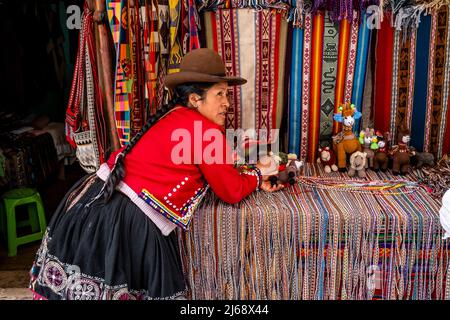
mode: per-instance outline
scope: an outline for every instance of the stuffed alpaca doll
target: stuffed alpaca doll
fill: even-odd
[[[347,162],[347,155],[350,155],[357,151],[361,151],[361,145],[358,139],[352,131],[352,128],[355,122],[355,119],[359,119],[362,115],[356,108],[353,104],[346,103],[344,106],[339,107],[340,113],[334,114],[334,120],[343,124],[342,131],[333,137],[333,148],[337,156],[338,160],[338,168],[341,172],[346,170]]]
[[[329,148],[330,147],[327,147],[323,148],[319,148],[319,156],[317,160],[317,164],[322,164],[326,173],[330,173],[332,171],[337,171],[338,169],[336,165],[336,157],[334,151]]]
[[[269,181],[270,181],[272,186],[280,184],[285,184],[289,183],[289,185],[293,185],[296,183],[296,179],[299,175],[300,169],[303,165],[303,161],[299,161],[296,154],[287,154],[287,163],[279,166],[279,171],[277,175],[273,175],[269,177]]]
[[[376,136],[377,134],[377,141],[378,147],[375,152],[373,169],[376,171],[380,170],[384,172],[388,169],[389,158],[388,157],[388,149],[387,145],[390,140],[390,136],[389,132],[385,132],[384,136],[383,134],[382,136],[381,132],[377,131]]]
[[[365,132],[363,129],[360,133],[359,139],[360,143],[363,147],[362,151],[366,153],[367,154],[366,169],[369,168],[373,168],[375,152],[374,152],[377,148],[378,150],[377,138],[374,133],[374,129],[372,128],[366,128]]]
[[[358,151],[354,153],[353,153],[350,158],[350,167],[348,170],[348,176],[353,177],[357,174],[359,178],[363,178],[366,176],[365,169],[366,164],[367,160],[367,155],[363,152]]]
[[[393,164],[392,171],[394,175],[398,175],[399,173],[404,174],[408,174],[410,167],[410,157],[416,153],[411,150],[408,145],[410,138],[410,134],[408,129],[400,128],[398,135],[398,145],[393,147],[390,153],[393,158]]]

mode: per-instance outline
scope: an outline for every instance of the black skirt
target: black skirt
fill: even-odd
[[[87,205],[100,191],[104,182],[94,175],[89,175],[77,182],[63,199],[52,218],[37,254],[31,270],[30,288],[36,295],[45,299],[90,300],[129,299],[160,299],[183,298],[186,289],[177,242],[177,236],[175,231],[168,236],[164,236],[152,221],[126,196],[118,191],[114,193],[108,203],[99,200]]]

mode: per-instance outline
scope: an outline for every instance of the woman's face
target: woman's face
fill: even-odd
[[[197,106],[197,110],[205,117],[216,124],[221,126],[225,126],[226,120],[226,116],[227,110],[229,106],[228,93],[228,84],[225,82],[221,82],[214,85],[205,92],[203,99],[199,99],[197,94],[197,99],[194,98],[194,103],[191,103],[195,106]]]

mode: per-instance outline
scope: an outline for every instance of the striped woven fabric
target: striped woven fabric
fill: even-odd
[[[444,232],[440,225],[438,212],[440,204],[419,187],[403,188],[384,193],[375,194],[367,191],[331,188],[319,180],[338,182],[345,177],[339,173],[324,174],[323,169],[315,165],[305,167],[303,174],[312,181],[319,179],[318,183],[310,184],[306,182],[273,194],[261,192],[254,193],[237,205],[229,205],[221,201],[213,194],[209,194],[197,212],[190,230],[179,235],[183,266],[186,273],[191,298],[198,299],[444,299],[449,290],[450,281],[446,281],[449,265],[450,242],[442,240]],[[388,173],[376,173],[370,170],[367,181],[396,179]],[[412,174],[407,177],[407,181],[415,181],[418,177]]]
[[[444,103],[444,96],[448,99],[449,79],[449,70],[446,66],[446,61],[450,56],[447,45],[450,34],[448,34],[449,20],[449,7],[443,6],[440,10],[433,13],[433,31],[436,35],[431,48],[432,55],[431,59],[433,67],[430,71],[430,78],[429,82],[431,86],[431,92],[427,101],[427,116],[425,138],[424,147],[424,151],[433,153],[439,157],[438,150],[443,141],[440,130],[443,130],[441,123],[445,114],[444,105],[447,105],[446,100]]]
[[[331,138],[333,131],[333,114],[335,110],[335,93],[337,85],[338,57],[340,49],[339,44],[340,35],[338,23],[333,23],[330,19],[328,11],[324,18],[324,23],[322,51],[322,65],[320,77],[321,77],[320,104],[320,118],[319,141],[319,146],[323,147],[330,146],[331,142]],[[345,46],[347,47],[348,41]]]
[[[208,47],[214,49],[222,56],[228,73],[240,76],[248,80],[244,86],[231,88],[230,93],[231,108],[228,109],[227,122],[227,128],[260,129],[271,129],[280,128],[284,104],[283,98],[284,86],[284,78],[287,31],[287,23],[281,13],[273,13],[269,10],[220,9],[215,12],[205,12],[204,16],[206,41]]]
[[[351,24],[346,19],[338,23],[332,23],[328,13],[319,12],[316,16],[305,15],[302,29],[295,28],[293,33],[292,60],[290,70],[289,111],[289,151],[299,154],[301,159],[314,160],[319,145],[324,146],[330,144],[334,123],[332,116],[340,103],[357,101],[358,109],[361,105],[364,87],[370,32],[366,23],[366,18],[358,20],[359,14],[355,13]],[[298,70],[302,70],[301,74]]]
[[[432,10],[430,15],[422,15],[419,26],[405,34],[391,26],[390,15],[381,23],[381,29],[377,31],[374,93],[375,91],[373,114],[375,129],[382,131],[391,131],[392,137],[391,145],[396,143],[398,129],[403,125],[411,130],[411,145],[419,151],[432,152],[437,159],[447,152],[445,135],[447,131],[447,118],[450,88],[450,25],[449,20],[450,8],[446,5],[442,5],[439,10]]]
[[[359,109],[363,114],[363,96],[365,84],[366,72],[369,49],[370,41],[370,30],[367,25],[367,16],[365,13],[361,18],[361,19],[357,35],[358,36],[357,43],[357,49],[355,66],[354,77],[351,83],[353,85],[352,90],[351,100],[355,105],[359,107]],[[362,118],[355,120],[354,131],[359,132],[360,127]],[[352,29],[352,43],[354,34],[353,27],[357,23],[353,22]],[[348,101],[347,94],[345,101]],[[348,81],[350,80],[348,77]]]
[[[375,67],[374,98],[374,124],[376,129],[382,132],[389,131],[390,127],[392,81],[393,77],[393,60],[394,38],[394,30],[390,24],[390,19],[384,19],[381,25],[381,29],[377,31],[376,48],[375,59],[376,63]]]

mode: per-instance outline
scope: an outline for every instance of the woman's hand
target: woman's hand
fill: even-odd
[[[274,192],[280,190],[284,188],[284,185],[282,184],[274,185],[272,186],[271,182],[267,180],[266,180],[262,182],[260,189],[265,191],[268,192]]]

